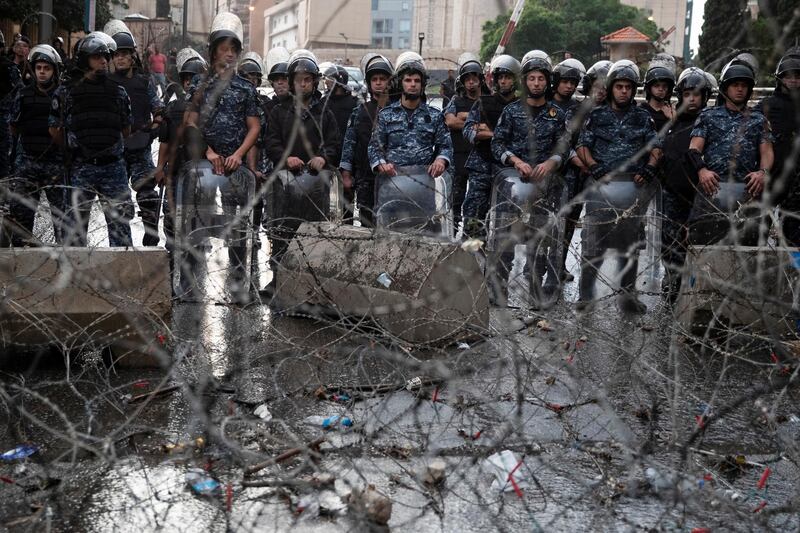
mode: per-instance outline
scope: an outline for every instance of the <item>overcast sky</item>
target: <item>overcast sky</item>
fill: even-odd
[[[690,48],[696,53],[698,49],[699,36],[702,28],[705,0],[694,0],[694,7],[692,17],[692,23],[690,41]]]

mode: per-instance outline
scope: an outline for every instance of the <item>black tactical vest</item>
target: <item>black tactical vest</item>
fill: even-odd
[[[10,60],[5,57],[0,57],[0,103],[10,95],[14,88],[11,81],[11,75],[10,68],[17,68]]]
[[[108,77],[124,87],[131,101],[131,110],[133,118],[133,123],[130,136],[125,141],[125,149],[133,151],[145,149],[149,146],[152,139],[149,127],[152,115],[152,107],[148,94],[149,78],[137,73],[130,78],[120,73],[114,73]]]
[[[356,174],[361,177],[367,175],[372,175],[372,171],[370,167],[368,153],[368,146],[372,135],[379,111],[377,100],[371,100],[368,102],[364,103],[359,106],[359,111],[356,117],[356,141],[354,153],[354,169]]]
[[[471,144],[463,137],[463,130],[451,131],[451,137],[453,146],[454,154],[469,154],[472,148]],[[472,108],[476,101],[459,95],[454,97],[452,101],[455,105],[456,110],[456,114],[464,112],[469,112]]]
[[[118,84],[107,78],[100,81],[92,81],[85,79],[75,84],[70,91],[72,106],[67,112],[71,115],[70,127],[77,139],[81,156],[87,158],[103,157],[111,155],[106,151],[122,140],[123,122],[121,104],[118,98]]]
[[[481,122],[486,123],[491,130],[494,130],[505,106],[517,100],[517,97],[507,102],[499,95],[495,95],[483,96],[480,98],[481,112]],[[475,150],[484,160],[489,162],[494,161],[491,150],[491,139],[478,141],[475,144]]]
[[[25,154],[34,157],[54,157],[58,155],[58,151],[48,131],[48,120],[52,103],[52,91],[46,94],[42,93],[33,86],[26,86],[20,91],[21,98],[20,117],[16,125]]]

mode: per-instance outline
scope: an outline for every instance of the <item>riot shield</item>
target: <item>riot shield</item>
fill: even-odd
[[[608,176],[600,180],[587,179],[584,192],[585,202],[585,213],[582,232],[582,252],[585,257],[596,257],[601,255],[608,249],[614,249],[625,253],[633,248],[640,249],[645,242],[644,225],[649,205],[658,189],[658,182],[652,182],[642,185],[635,184],[632,174],[620,174],[613,176]]]
[[[760,221],[761,209],[752,199],[744,183],[730,182],[721,182],[717,193],[711,196],[700,190],[696,194],[689,221],[689,243],[693,245],[709,245],[717,243],[728,236],[729,240],[726,244],[756,245],[758,241],[758,229]]]
[[[237,301],[249,291],[254,230],[252,205],[255,193],[255,175],[244,166],[229,175],[219,175],[214,173],[211,163],[206,160],[186,162],[179,175],[176,194],[176,223],[175,244],[176,261],[175,275],[178,295],[191,300],[198,300],[204,296],[212,297],[220,296],[224,299]],[[227,265],[220,269],[209,265],[222,265],[226,262],[219,254],[221,248],[227,248]]]
[[[506,297],[508,277],[510,273],[516,244],[525,244],[528,264],[526,271],[530,273],[529,290],[537,305],[541,298],[539,291],[546,271],[557,277],[557,266],[560,261],[561,234],[563,227],[559,211],[564,199],[565,190],[562,181],[556,176],[550,176],[540,181],[523,181],[515,168],[502,168],[495,174],[489,216],[487,248],[490,253],[486,271],[492,282],[495,301],[499,303]]]
[[[329,170],[324,170],[317,172],[304,168],[302,172],[296,173],[286,170],[276,172],[272,185],[268,187],[266,203],[269,207],[269,218],[271,224],[281,223],[288,220],[307,221],[311,222],[328,221],[341,221],[341,180],[336,172]]]
[[[375,196],[375,219],[377,227],[405,233],[421,233],[451,238],[453,233],[452,207],[451,203],[452,189],[452,176],[447,172],[436,178],[430,177],[425,166],[397,167],[397,173],[394,177],[383,174],[376,175]]]

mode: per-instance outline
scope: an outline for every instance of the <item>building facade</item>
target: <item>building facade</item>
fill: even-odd
[[[412,36],[413,14],[414,0],[371,0],[372,25],[371,46],[378,49],[391,49],[406,50],[414,47],[416,39]]]
[[[312,50],[316,48],[365,49],[371,46],[371,0],[277,0],[274,5],[263,12],[264,24],[264,52],[279,45],[291,50],[297,48],[306,48]]]
[[[436,49],[452,49],[458,52],[468,51],[478,52],[482,37],[482,27],[485,22],[493,19],[512,8],[513,0],[415,0],[413,9],[414,13],[413,36],[424,33],[423,48],[423,56],[425,48]]]
[[[688,59],[693,0],[621,0],[621,3],[642,9],[647,13],[661,30],[666,31],[672,30],[663,40],[664,51],[674,56]]]

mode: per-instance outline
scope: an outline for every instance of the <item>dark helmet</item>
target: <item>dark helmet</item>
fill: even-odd
[[[755,72],[750,64],[734,57],[722,70],[719,83],[720,87],[720,93],[723,97],[730,84],[736,81],[743,81],[747,83],[750,89],[748,96],[748,100],[755,85]]]
[[[382,73],[390,77],[392,76],[394,69],[391,61],[387,58],[378,54],[371,53],[366,55],[362,58],[361,65],[361,69],[364,74],[366,83],[368,83],[373,75],[378,73]]]
[[[33,47],[29,53],[28,57],[28,61],[32,66],[36,63],[42,61],[49,63],[55,70],[57,75],[59,68],[63,65],[60,57],[56,51],[52,46],[44,44],[40,44]]]
[[[288,63],[287,73],[290,91],[294,92],[294,78],[296,74],[301,73],[311,74],[317,82],[321,76],[316,58],[310,51],[303,49],[298,49],[291,54]]]
[[[135,53],[136,47],[135,40],[131,34],[124,32],[119,32],[112,36],[112,38],[115,42],[117,46],[117,50],[130,50]]]
[[[775,73],[776,78],[781,78],[790,71],[800,71],[800,47],[792,47],[783,55],[777,65]]]
[[[668,94],[671,94],[675,87],[676,82],[675,73],[675,62],[672,56],[667,56],[660,54],[651,61],[648,69],[645,74],[644,87],[646,98],[650,99],[652,85],[658,82],[666,82],[668,85]]]
[[[257,76],[260,80],[263,76],[263,72],[262,61],[260,55],[253,51],[246,53],[240,62],[238,71],[241,76]]]
[[[598,80],[605,85],[605,81],[609,70],[613,64],[610,60],[602,60],[597,62],[589,68],[583,79],[580,90],[583,95],[587,96],[591,95],[591,91],[594,84]]]
[[[614,82],[624,80],[629,81],[633,84],[634,90],[637,88],[640,82],[640,73],[638,67],[631,60],[619,60],[612,65],[608,71],[606,79],[606,85],[609,95],[611,94],[611,90]]]
[[[103,32],[99,31],[94,31],[90,33],[85,37],[96,37],[103,41],[107,46],[110,52],[111,53],[115,52],[117,48],[116,42],[107,34]]]
[[[521,62],[521,75],[523,78],[530,72],[536,70],[543,72],[549,81],[552,76],[552,64],[546,52],[539,50],[532,50],[524,55]]]
[[[288,63],[290,55],[288,51],[283,47],[274,47],[267,52],[265,60],[268,74],[267,76],[268,80],[273,81],[278,77],[288,77]]]
[[[84,71],[89,69],[88,61],[90,56],[97,55],[105,56],[109,62],[111,58],[111,52],[105,41],[97,36],[90,35],[81,40],[77,50],[77,60],[78,68]]]
[[[218,44],[225,39],[232,39],[236,45],[238,50],[241,51],[243,40],[243,28],[241,20],[235,14],[228,12],[223,12],[216,15],[212,23],[208,39],[208,45],[209,55],[213,58],[213,54]]]
[[[180,50],[176,55],[176,65],[179,75],[189,75],[204,74],[207,67],[206,61],[202,57],[197,51],[190,47],[187,47]]]
[[[400,54],[397,59],[394,73],[395,77],[399,79],[406,74],[411,73],[417,73],[423,78],[423,86],[427,83],[428,77],[427,69],[423,58],[417,53],[411,51],[407,51]]]
[[[510,74],[515,80],[514,88],[512,88],[512,93],[516,88],[516,83],[521,71],[521,64],[512,56],[503,54],[495,57],[491,62],[490,66],[490,70],[492,77],[492,81],[493,87],[496,91],[499,90],[497,82],[498,78],[501,74]]]
[[[578,87],[586,72],[585,66],[579,61],[573,58],[568,58],[556,65],[553,69],[552,86],[554,90],[557,88],[561,80],[574,80]]]
[[[482,83],[485,78],[482,66],[478,57],[474,54],[468,52],[463,54],[459,57],[457,62],[459,66],[456,81],[462,85],[465,77],[471,74],[476,74]]]
[[[675,92],[678,102],[678,108],[682,107],[683,99],[683,92],[687,90],[697,91],[701,93],[704,104],[710,99],[714,87],[709,79],[708,73],[696,67],[691,67],[684,70],[679,77],[675,87]]]
[[[337,65],[331,65],[325,69],[324,76],[335,81],[336,85],[346,88],[349,81],[349,75],[344,67]]]

